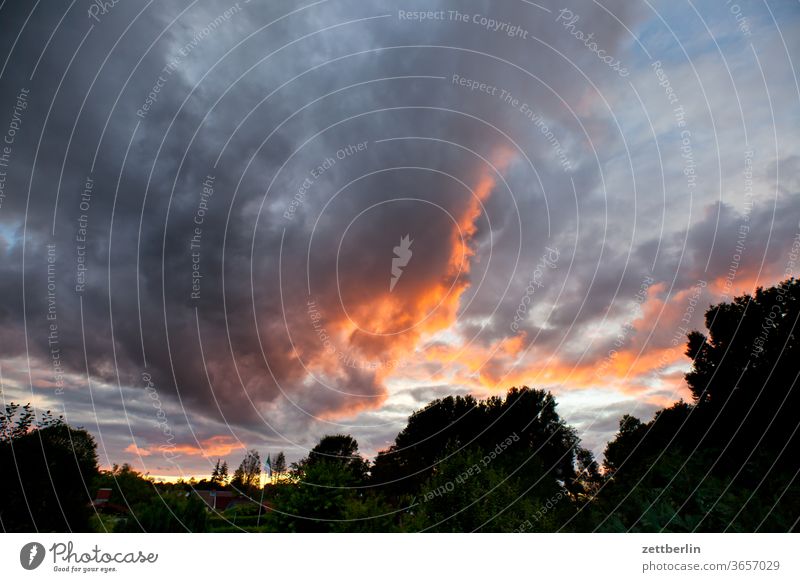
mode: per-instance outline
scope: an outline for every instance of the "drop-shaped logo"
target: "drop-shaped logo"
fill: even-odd
[[[44,559],[46,554],[44,546],[37,542],[30,542],[23,546],[20,552],[20,562],[23,568],[27,570],[33,570],[40,566]]]

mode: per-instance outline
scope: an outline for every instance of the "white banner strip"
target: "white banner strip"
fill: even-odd
[[[358,582],[362,580],[434,580],[444,576],[447,581],[494,580],[678,580],[715,580],[800,581],[800,536],[789,534],[483,534],[222,534],[0,534],[0,563],[4,580],[95,579],[120,581],[131,580],[201,580],[228,579],[237,573],[258,575],[261,580],[290,579]]]

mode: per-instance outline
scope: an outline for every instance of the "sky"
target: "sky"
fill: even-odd
[[[800,233],[800,87],[795,67],[800,55],[800,6],[797,2],[463,1],[211,1],[38,2],[7,0],[0,3],[0,379],[3,402],[30,402],[39,410],[51,409],[95,435],[102,466],[125,463],[158,477],[206,475],[219,456],[235,467],[247,448],[297,461],[325,434],[351,433],[368,457],[390,445],[410,414],[436,398],[458,393],[486,397],[523,385],[553,391],[563,418],[577,428],[583,444],[600,456],[624,413],[649,420],[655,410],[690,395],[682,377],[692,364],[684,354],[686,332],[703,328],[706,307],[796,275],[790,249]]]

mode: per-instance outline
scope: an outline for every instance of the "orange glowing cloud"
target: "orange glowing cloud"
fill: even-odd
[[[220,457],[225,456],[238,449],[243,449],[244,445],[233,437],[225,435],[217,435],[201,441],[196,445],[190,444],[165,445],[145,447],[141,447],[133,443],[124,449],[127,452],[145,457],[153,454],[169,452],[171,455],[182,454],[190,456],[211,457]]]
[[[134,442],[124,449],[124,451],[143,457],[149,456],[153,453],[150,450],[138,447]]]
[[[478,228],[477,222],[482,213],[482,205],[491,195],[497,184],[495,171],[482,165],[473,186],[471,196],[454,215],[454,224],[446,234],[447,248],[443,271],[427,279],[405,293],[385,293],[356,305],[348,305],[348,313],[326,322],[326,328],[338,346],[344,346],[348,358],[343,358],[342,349],[325,350],[311,356],[310,367],[324,372],[330,377],[342,377],[341,368],[344,360],[377,365],[363,368],[375,373],[375,382],[383,384],[389,376],[406,368],[394,364],[406,361],[413,356],[422,339],[453,327],[456,322],[462,296],[469,286],[470,259],[474,254],[473,240]],[[348,416],[365,409],[381,405],[381,398],[351,399],[345,409],[338,409],[327,416],[337,417]],[[515,158],[513,151],[501,149],[492,156],[492,165],[499,171],[505,171]],[[521,338],[511,338],[501,348],[507,354],[517,353],[521,345]],[[394,365],[383,365],[389,361]]]
[[[476,392],[487,393],[505,390],[512,385],[551,386],[571,390],[578,390],[613,385],[615,389],[634,395],[652,392],[654,381],[679,397],[687,394],[681,373],[675,376],[674,365],[689,363],[684,354],[685,330],[676,323],[676,332],[656,336],[651,334],[653,323],[658,320],[679,323],[695,290],[689,289],[678,292],[667,301],[663,297],[666,288],[660,284],[650,286],[647,298],[642,304],[640,315],[626,323],[631,327],[622,345],[577,361],[567,361],[543,350],[529,349],[527,336],[522,334],[500,339],[489,345],[438,343],[425,347],[424,360],[429,364],[440,365],[440,373],[433,380],[455,384]],[[604,331],[600,331],[596,334],[609,340],[617,335],[616,327],[609,327]],[[420,368],[418,380],[425,380],[426,368]],[[668,398],[662,395],[647,398]],[[703,310],[698,303],[696,310]]]
[[[781,280],[783,274],[779,267],[775,266],[771,269],[767,266],[759,273],[755,268],[750,269],[743,265],[736,271],[734,279],[729,279],[727,275],[723,275],[712,280],[709,285],[712,290],[722,300],[730,300],[734,297],[753,293],[757,287],[770,285],[769,281],[777,281]]]

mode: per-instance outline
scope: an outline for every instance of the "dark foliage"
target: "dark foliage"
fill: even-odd
[[[148,501],[135,506],[130,516],[125,519],[115,530],[125,532],[147,532],[158,533],[203,532],[207,530],[207,524],[208,516],[205,505],[201,499],[192,492],[171,491],[153,497]]]
[[[6,532],[21,531],[55,532],[74,531],[88,531],[90,518],[91,485],[97,473],[96,445],[92,436],[83,429],[70,427],[60,419],[54,419],[48,412],[36,423],[31,407],[10,404],[0,416],[0,470],[3,476],[3,493],[0,497],[0,527]]]
[[[599,497],[602,514],[598,526],[604,529],[646,531],[797,531],[800,514],[800,484],[797,479],[800,466],[796,453],[800,448],[800,399],[797,382],[800,371],[797,335],[800,312],[800,284],[792,278],[772,288],[711,307],[706,314],[707,336],[695,331],[688,335],[687,356],[694,358],[692,370],[685,377],[695,399],[692,405],[682,402],[658,412],[648,424],[628,416],[621,419],[619,432],[606,449],[605,459],[608,481]]]

